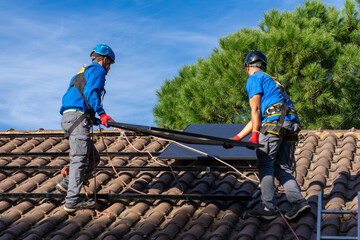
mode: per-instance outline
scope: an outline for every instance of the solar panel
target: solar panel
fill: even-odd
[[[226,149],[221,146],[207,145],[191,144],[183,144],[206,153],[212,156],[217,157],[224,160],[256,160],[256,151],[243,147],[236,146],[231,149]],[[185,128],[184,132],[187,132],[225,138],[230,138],[234,136],[238,133],[244,128],[246,124],[190,124]],[[177,145],[172,142],[157,158],[164,159],[168,159],[197,160],[206,157],[203,155]],[[251,137],[249,136],[242,140],[246,141]]]

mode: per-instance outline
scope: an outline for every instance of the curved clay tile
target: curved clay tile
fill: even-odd
[[[81,232],[79,232],[77,239],[89,239],[89,237],[93,238],[94,239],[102,234],[106,228],[108,226],[112,223],[125,207],[124,204],[116,202],[102,212],[104,213],[106,212],[107,214],[99,216],[98,218],[92,221],[91,222],[86,229]]]
[[[118,139],[114,141],[112,145],[108,146],[107,150],[109,151],[107,152],[121,152],[125,147],[127,143],[125,139]]]
[[[102,137],[104,138],[100,138],[96,141],[95,146],[98,152],[103,152],[107,148],[114,142],[114,138],[110,137]],[[105,142],[105,146],[104,144]]]
[[[190,230],[185,232],[185,233],[180,236],[182,240],[183,239],[200,239],[204,234],[205,236],[206,230],[202,226],[198,225],[196,226]]]
[[[239,195],[243,194],[248,195],[252,194],[256,188],[257,184],[256,184],[253,182],[249,180],[244,181],[241,185],[239,189],[234,192],[234,194],[239,194]]]
[[[4,225],[1,224],[0,227],[0,231],[3,231],[14,222],[19,219],[20,219],[23,214],[31,209],[35,205],[29,201],[24,201],[19,204],[13,207],[4,213],[0,218],[0,223],[4,223]],[[2,227],[4,226],[5,228]]]
[[[229,238],[229,237],[233,229],[233,225],[235,225],[236,224],[231,225],[233,224],[224,223],[224,224],[219,225],[208,237],[209,240],[230,239]]]
[[[296,157],[295,160],[296,162],[296,166],[303,166],[307,168],[309,167],[311,163],[310,160],[312,160],[306,157]]]
[[[15,236],[19,236],[25,232],[29,229],[31,225],[35,225],[38,222],[43,218],[45,217],[48,212],[55,208],[55,205],[52,203],[44,203],[39,206],[37,206],[31,211],[24,216],[14,225],[6,230],[6,232],[10,233],[10,235]],[[6,235],[5,234],[0,237],[2,238],[6,237]]]
[[[22,172],[18,172],[18,173],[13,175],[10,177],[9,177],[3,181],[0,182],[0,192],[6,192],[13,188],[18,184],[27,178],[27,173]]]
[[[4,145],[0,147],[0,153],[9,153],[26,142],[26,138],[16,138],[14,139],[13,139],[8,142]]]
[[[356,146],[355,146],[351,143],[346,143],[340,148],[336,148],[335,153],[335,154],[340,155],[343,153],[341,152],[347,151],[352,153],[352,156],[355,152],[356,154]]]
[[[311,237],[312,232],[316,231],[315,230],[315,224],[316,220],[312,220],[315,218],[313,217],[309,217],[310,214],[306,214],[308,215],[302,217],[300,220],[300,221],[303,219],[307,219],[307,223],[309,223],[310,224],[302,223],[298,222],[296,228],[295,232],[299,239],[315,239]]]
[[[41,143],[42,143],[43,139],[39,138],[34,138],[32,139],[31,139],[26,142],[12,151],[10,152],[13,153],[26,153],[28,152],[35,147]]]
[[[307,174],[307,168],[303,166],[298,166],[297,165],[296,170],[295,178],[300,188],[301,188],[304,182],[304,179]]]
[[[332,210],[342,210],[345,205],[344,206],[345,201],[344,196],[342,192],[332,192],[329,196],[328,195],[329,199],[325,206],[325,209]]]
[[[357,219],[353,218],[352,217],[349,221],[349,223],[347,224],[345,229],[342,229],[344,230],[342,231],[347,233],[346,236],[357,237],[358,235],[358,230],[359,232],[357,225]]]
[[[313,161],[315,162],[316,161],[322,158],[329,159],[327,160],[331,161],[333,157],[333,152],[329,149],[324,149],[318,154],[314,155]]]
[[[313,168],[315,169],[311,169],[313,170],[308,172],[308,177],[311,178],[312,178],[317,175],[323,176],[327,177],[329,174],[329,169],[325,166],[320,165],[315,167]]]
[[[355,135],[351,133],[346,133],[348,134],[345,134],[341,142],[338,142],[338,143],[340,146],[347,143],[352,143],[355,147],[357,144],[356,145],[357,140],[357,136],[355,136]]]
[[[281,239],[288,227],[287,226],[283,219],[279,217],[280,218],[277,218],[271,222],[270,222],[266,232],[264,235],[264,239]]]
[[[316,146],[317,144],[318,146],[318,136],[315,134],[308,134],[304,139],[304,140],[302,141],[311,143]]]
[[[162,149],[164,145],[164,141],[153,141],[149,143],[144,149],[144,151],[156,152]]]
[[[311,150],[306,149],[302,151],[301,151],[297,157],[299,158],[297,159],[303,158],[307,158],[305,159],[311,160],[313,157],[313,152],[309,151]]]
[[[317,174],[311,178],[307,179],[305,177],[305,181],[304,185],[306,189],[307,188],[306,192],[316,191],[317,193],[322,190],[325,186],[326,182],[326,177],[325,175]]]
[[[31,162],[31,157],[18,157],[20,158],[16,158],[11,161],[7,166],[24,166]]]
[[[350,173],[349,166],[341,165],[337,165],[332,169],[330,170],[332,170],[330,176],[329,174],[329,179],[332,180],[336,178],[342,177],[345,176],[348,178],[350,177]]]
[[[147,213],[137,224],[139,227],[134,231],[129,234],[129,238],[135,235],[147,236],[148,235],[163,221],[166,214],[171,208],[171,204],[167,202],[161,202],[159,205],[152,209],[147,212]]]
[[[328,151],[335,152],[335,145],[331,144],[333,143],[328,142],[324,142],[321,147],[318,147],[315,152],[316,154],[320,154],[324,151]]]
[[[330,159],[327,157],[321,157],[319,156],[316,161],[317,162],[315,162],[311,165],[311,169],[313,169],[317,167],[318,166],[323,166],[329,169],[330,169],[331,163],[331,157]]]
[[[4,145],[10,141],[12,140],[9,138],[0,138],[0,147]]]
[[[330,214],[332,215],[328,215],[323,221],[322,219],[321,230],[321,234],[325,236],[338,236],[340,228],[339,230],[340,221],[336,214]]]
[[[51,137],[51,138],[46,139],[41,143],[35,147],[31,150],[30,149],[30,153],[38,153],[45,152],[51,148],[58,143],[62,141],[67,142],[68,145],[68,140],[66,139],[63,140],[60,138]]]
[[[316,148],[316,145],[314,143],[310,142],[306,142],[300,147],[299,145],[297,148],[295,154],[297,154],[301,152],[301,151],[307,149],[305,150],[309,150],[314,153]]]
[[[259,219],[252,217],[241,222],[240,231],[238,235],[237,234],[236,239],[256,239],[256,237],[258,234],[259,229],[258,229],[261,223]]]
[[[345,157],[341,157],[340,159],[339,157],[339,160],[331,165],[331,169],[334,171],[336,171],[337,168],[342,166],[343,167],[348,168],[346,169],[351,169],[352,163],[352,158]],[[349,172],[349,170],[346,170],[346,172]]]
[[[350,159],[348,160],[353,160],[353,156],[354,157],[353,151],[345,149],[343,149],[345,150],[341,152],[340,155],[338,155],[335,159],[334,157],[334,161],[338,161],[343,158]]]
[[[330,192],[329,195],[330,199],[331,198],[335,196],[342,196],[343,199],[346,199],[347,185],[342,183],[334,183],[333,187]],[[335,204],[341,204],[341,206],[344,206],[345,203],[344,200],[340,200],[342,201],[337,201],[339,202]],[[330,200],[328,204],[332,202]],[[331,209],[333,208],[328,208]]]
[[[338,137],[335,134],[331,133],[327,133],[322,137],[322,141],[318,143],[319,147],[323,147],[321,146],[326,143],[330,143],[335,146],[337,145],[337,141]]]
[[[181,226],[174,223],[169,223],[171,224],[167,224],[163,229],[158,231],[159,232],[154,235],[154,239],[158,240],[162,240],[175,239],[175,238],[181,230],[182,228]]]
[[[55,238],[56,236],[61,237],[65,237],[69,239],[77,234],[81,228],[91,221],[92,218],[94,214],[93,210],[86,209],[88,210],[81,210],[76,212],[77,215],[70,220],[66,221],[64,225],[57,231],[53,233],[52,237]]]

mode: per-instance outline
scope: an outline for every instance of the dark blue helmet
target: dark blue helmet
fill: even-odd
[[[113,51],[108,45],[104,44],[97,44],[99,45],[95,46],[90,55],[91,56],[93,52],[95,52],[101,55],[110,57],[113,62],[115,62],[115,55]]]
[[[265,64],[265,68],[267,64],[267,59],[265,55],[262,51],[257,50],[253,50],[246,56],[244,64],[246,66],[251,66],[251,64],[259,61],[263,62]]]

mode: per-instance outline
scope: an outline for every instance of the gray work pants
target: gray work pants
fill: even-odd
[[[82,184],[85,178],[90,176],[94,168],[94,160],[95,162],[95,167],[99,163],[100,157],[93,143],[90,138],[90,125],[89,121],[86,117],[73,131],[69,136],[70,152],[70,158],[69,175],[64,178],[64,181],[68,184],[68,188],[67,195],[64,201],[69,204],[75,204],[83,200],[81,198],[79,195]],[[61,122],[61,126],[64,131],[68,131],[69,129],[74,123],[83,113],[76,111],[74,111],[64,113]]]
[[[274,193],[275,189],[274,180],[275,176],[284,187],[288,201],[292,203],[301,200],[303,198],[298,185],[292,173],[291,169],[294,159],[295,143],[291,142],[283,141],[276,135],[269,133],[263,134],[259,132],[259,144],[263,144],[265,146],[257,148],[257,156],[258,160],[257,165],[260,177],[261,191],[261,198],[264,205],[269,209],[275,209],[274,200]],[[288,133],[293,133],[299,131],[300,129],[299,123],[295,121],[284,121],[283,127],[287,130]]]

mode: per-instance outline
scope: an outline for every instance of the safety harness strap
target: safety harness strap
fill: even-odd
[[[81,69],[78,74],[77,74],[73,80],[71,86],[70,84],[70,88],[73,86],[75,86],[77,90],[78,90],[84,101],[87,107],[86,113],[90,115],[90,117],[94,117],[95,115],[95,111],[92,109],[83,93],[84,91],[85,86],[87,83],[84,74],[85,72],[91,65]]]
[[[68,130],[64,132],[64,138],[68,138],[75,128],[87,117],[91,118],[92,120],[95,116],[95,111],[92,109],[83,93],[84,91],[85,86],[87,83],[84,75],[85,71],[92,65],[85,67],[83,67],[75,77],[72,82],[69,88],[69,89],[74,86],[79,92],[83,99],[87,107],[87,109],[74,123]]]
[[[291,139],[287,139],[287,134],[286,130],[282,127],[286,116],[292,113],[296,116],[297,116],[296,111],[294,108],[288,106],[286,102],[285,95],[285,90],[284,88],[277,79],[276,77],[272,77],[272,76],[264,72],[259,72],[267,75],[271,77],[278,87],[280,91],[282,100],[282,103],[280,107],[280,116],[279,120],[274,122],[275,123],[267,123],[262,126],[260,130],[261,134],[265,134],[268,132],[274,134],[278,136],[283,140],[292,141],[294,141],[295,137],[293,136],[289,135],[289,137],[291,136]],[[275,104],[266,109],[264,113],[269,112],[271,107],[279,106]],[[265,115],[262,117],[266,117],[269,115]],[[297,140],[297,132],[296,134],[296,142]]]
[[[87,114],[85,113],[81,115],[73,124],[67,131],[64,131],[64,137],[67,138],[70,136],[70,135],[79,124],[86,118]]]
[[[262,117],[264,118],[266,117],[270,117],[274,116],[281,115],[282,107],[283,109],[282,103],[276,103],[267,108],[264,113]],[[296,112],[295,108],[288,106],[289,108],[289,113],[287,114],[293,115],[297,117],[297,110]]]

